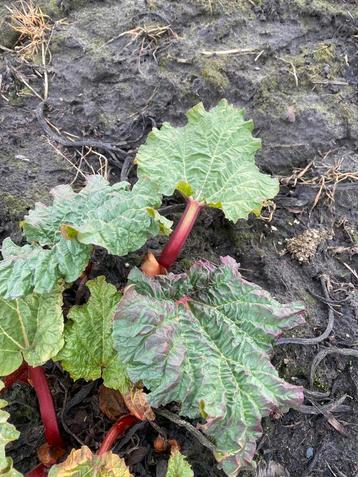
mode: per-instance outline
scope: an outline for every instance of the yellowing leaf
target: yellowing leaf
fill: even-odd
[[[25,297],[10,301],[0,298],[0,348],[1,352],[0,365],[0,375],[5,376],[16,370],[24,360],[30,365],[35,367],[43,364],[58,353],[63,345],[63,331],[64,327],[62,309],[62,286],[58,286],[52,293],[41,295],[33,293]]]
[[[130,390],[130,381],[123,365],[113,347],[112,328],[113,317],[121,296],[114,286],[107,283],[105,277],[101,276],[93,280],[89,280],[86,285],[90,289],[91,296],[86,304],[72,307],[69,313],[64,333],[65,345],[57,357],[66,371],[68,371],[73,379],[95,380],[102,376],[105,386],[124,392]]]
[[[48,477],[132,477],[123,459],[110,451],[100,456],[93,454],[89,448],[84,446],[80,449],[76,450],[72,450],[66,461],[60,464],[53,466],[48,473]]]
[[[252,136],[253,122],[244,120],[244,112],[222,100],[211,111],[206,111],[201,102],[187,112],[188,123],[183,127],[175,128],[165,122],[159,130],[155,128],[148,136],[146,143],[139,148],[136,160],[140,180],[150,179],[158,182],[159,191],[166,195],[172,195],[175,189],[187,197],[191,196],[198,201],[207,205],[221,208],[227,218],[235,222],[240,218],[246,218],[249,213],[260,208],[264,200],[275,196],[279,189],[278,181],[260,172],[255,163],[254,155],[261,146],[261,141]]]

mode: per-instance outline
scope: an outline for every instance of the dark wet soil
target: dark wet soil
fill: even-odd
[[[326,328],[328,313],[320,283],[320,275],[325,274],[330,280],[329,294],[335,305],[335,325],[329,339],[315,346],[285,345],[275,348],[273,360],[285,380],[308,387],[311,362],[319,350],[327,347],[358,348],[357,246],[358,242],[358,183],[347,176],[334,186],[334,179],[323,186],[318,204],[311,210],[322,185],[321,176],[329,177],[333,167],[341,173],[358,173],[357,139],[358,125],[357,85],[358,62],[357,47],[357,1],[301,0],[205,0],[67,1],[58,9],[54,2],[40,2],[54,20],[67,19],[55,24],[50,45],[52,60],[48,66],[49,92],[45,116],[61,132],[118,143],[125,152],[115,155],[96,149],[108,159],[110,180],[119,180],[123,163],[127,157],[132,158],[151,127],[169,121],[177,125],[183,124],[185,111],[201,100],[209,108],[223,97],[246,110],[255,122],[257,135],[263,139],[263,148],[257,159],[262,170],[281,177],[290,176],[294,170],[315,162],[303,179],[282,182],[281,191],[275,199],[276,209],[270,222],[255,218],[234,225],[226,221],[218,210],[206,210],[200,218],[175,269],[182,270],[198,257],[216,261],[220,255],[231,255],[239,261],[244,275],[267,289],[282,301],[302,300],[307,306],[307,325],[295,331],[296,335],[308,337],[319,335]],[[1,94],[0,99],[0,238],[10,235],[17,241],[22,240],[17,222],[36,200],[49,201],[48,191],[52,186],[73,181],[80,187],[83,178],[69,161],[85,172],[100,169],[99,157],[92,152],[81,162],[79,151],[61,145],[47,136],[34,114],[40,100],[24,83],[23,79],[41,96],[43,92],[43,70],[40,57],[26,63],[16,53],[3,49],[0,53]],[[258,445],[256,460],[260,465],[274,461],[282,465],[291,477],[358,477],[358,359],[332,353],[319,365],[314,382],[314,389],[329,392],[329,397],[322,404],[346,396],[347,412],[333,414],[345,430],[338,432],[327,415],[308,415],[295,411],[263,420],[264,434]],[[69,430],[68,442],[78,447],[75,437],[95,449],[111,423],[98,411],[98,382],[84,395],[78,395],[84,383],[72,383],[56,365],[49,365],[47,370],[60,414]],[[9,448],[17,469],[26,472],[36,463],[36,449],[43,438],[35,397],[28,386],[16,385],[8,396],[13,421],[22,433],[21,439]],[[145,424],[118,451],[126,457],[135,476],[164,476],[166,456],[153,453],[152,442],[156,432]],[[179,440],[198,477],[221,475],[209,453],[181,429],[160,418],[158,424],[171,436]],[[116,284],[124,284],[129,267],[140,262],[143,250],[128,257],[114,258],[97,251],[92,276],[104,273]],[[286,239],[295,237],[308,229],[318,229],[321,236],[316,252],[308,263],[301,263],[285,251]],[[14,35],[1,31],[1,43],[9,49],[14,48]],[[169,28],[155,40],[147,34],[155,26]],[[145,248],[160,249],[166,239],[154,239]],[[174,207],[162,211],[176,221],[180,214]],[[143,29],[139,37],[124,33],[139,27]],[[180,198],[166,200],[165,207],[180,204]],[[209,52],[240,49],[237,53],[215,54]],[[75,403],[68,412],[62,412],[74,397]],[[1,0],[0,12],[12,1]],[[128,177],[135,181],[135,169]]]

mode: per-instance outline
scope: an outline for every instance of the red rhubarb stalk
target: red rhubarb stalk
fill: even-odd
[[[45,373],[42,367],[43,366],[35,367],[28,366],[29,378],[36,392],[39,403],[40,412],[43,424],[46,439],[49,445],[53,447],[64,448],[64,444],[59,429],[53,399],[50,391]]]
[[[110,428],[105,437],[96,455],[102,455],[109,451],[113,446],[116,440],[120,437],[131,427],[139,421],[135,416],[131,415],[127,415],[122,417]]]
[[[27,383],[28,381],[28,367],[27,363],[23,362],[23,363],[19,368],[9,375],[7,376],[3,379],[5,386],[5,388],[9,388],[14,384],[17,382],[22,382]]]
[[[201,210],[204,205],[190,197],[188,197],[186,208],[179,222],[163,250],[159,259],[159,264],[167,269],[174,263],[181,251],[187,238],[190,233]]]
[[[25,474],[25,477],[46,477],[49,469],[42,464],[39,464],[39,465],[32,469],[32,470]]]

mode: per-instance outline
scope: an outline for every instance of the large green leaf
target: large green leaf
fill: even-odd
[[[190,196],[203,203],[223,210],[227,218],[235,222],[240,218],[245,218],[251,212],[260,209],[264,201],[275,196],[279,189],[278,181],[260,172],[255,163],[254,155],[261,145],[260,140],[252,137],[253,122],[244,120],[244,112],[222,100],[208,113],[201,102],[187,112],[188,123],[184,127],[176,128],[165,122],[159,131],[156,127],[148,136],[146,143],[139,148],[136,160],[139,178],[150,178],[157,181],[163,195],[171,195],[176,188],[186,197]]]
[[[30,211],[23,223],[23,229],[28,240],[37,242],[42,245],[54,245],[61,237],[61,229],[64,236],[75,239],[80,243],[96,245],[106,248],[110,253],[122,256],[143,246],[148,238],[157,234],[161,231],[167,231],[171,223],[159,215],[155,210],[161,203],[161,197],[155,185],[145,181],[135,185],[131,191],[128,182],[119,182],[112,186],[101,176],[89,176],[86,186],[79,192],[75,193],[70,186],[57,186],[52,192],[54,198],[53,205],[47,207],[42,204],[37,204],[34,210]]]
[[[268,292],[242,278],[235,260],[227,256],[218,267],[206,262],[198,262],[187,274],[160,276],[156,278],[147,277],[136,269],[131,272],[127,289],[118,307],[113,327],[114,343],[120,357],[126,365],[130,379],[134,382],[141,381],[151,391],[148,397],[150,405],[157,407],[173,401],[181,402],[181,414],[190,418],[204,417],[206,422],[201,428],[215,439],[217,448],[216,455],[227,475],[235,475],[238,469],[252,460],[255,450],[255,442],[262,432],[260,424],[261,418],[277,408],[284,411],[300,402],[303,397],[302,388],[291,385],[280,379],[269,358],[274,338],[284,330],[303,322],[302,313],[303,307],[299,304],[282,305],[270,296]]]
[[[184,456],[176,449],[174,449],[171,454],[169,459],[167,472],[165,477],[194,477],[194,474],[189,464],[186,460]]]
[[[5,453],[5,447],[8,443],[18,439],[20,434],[13,425],[8,422],[9,414],[2,409],[7,406],[7,401],[0,399],[0,476],[7,477],[21,477],[21,474],[14,469],[12,465],[12,459],[7,457]],[[4,384],[0,379],[0,391],[4,388]]]
[[[130,382],[124,367],[113,347],[112,326],[115,311],[121,297],[114,286],[106,282],[105,277],[101,276],[87,282],[87,286],[91,293],[89,300],[85,305],[72,307],[69,313],[64,333],[65,345],[57,357],[66,371],[68,371],[73,379],[95,380],[102,376],[105,386],[124,392],[130,390]]]
[[[52,293],[40,295],[34,293],[22,298],[10,301],[0,298],[0,375],[5,376],[16,370],[24,360],[30,365],[35,367],[43,364],[58,353],[63,345],[63,331],[64,325],[62,311],[62,286],[58,285]]]
[[[61,237],[52,249],[45,249],[37,245],[27,245],[20,247],[13,243],[10,238],[6,238],[3,243],[1,249],[4,260],[0,261],[0,297],[11,300],[29,294],[33,291],[36,293],[43,294],[51,292],[55,287],[60,278],[64,278],[66,282],[71,282],[77,279],[85,268],[90,258],[90,247],[81,244],[75,241],[68,241]]]
[[[80,449],[76,450],[72,450],[66,461],[60,464],[53,466],[48,473],[48,477],[88,477],[92,476],[97,477],[132,477],[123,459],[110,451],[100,456],[93,454],[89,448],[84,446]]]

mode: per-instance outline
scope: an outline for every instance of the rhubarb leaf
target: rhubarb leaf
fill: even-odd
[[[92,453],[88,447],[84,446],[82,448],[77,450],[73,449],[67,459],[63,463],[55,465],[51,468],[48,474],[48,477],[83,477],[87,476],[106,477],[132,477],[123,459],[110,451],[102,455],[98,456]]]
[[[129,275],[129,285],[118,307],[113,327],[114,343],[120,357],[126,365],[130,379],[134,382],[140,381],[151,391],[148,397],[150,405],[157,407],[175,401],[181,403],[181,414],[190,418],[204,417],[206,422],[201,428],[216,441],[216,457],[228,475],[235,475],[239,468],[252,461],[255,451],[255,442],[262,433],[260,422],[262,417],[277,409],[285,411],[301,402],[303,395],[302,388],[287,383],[279,377],[269,358],[273,341],[282,331],[304,322],[302,315],[303,307],[299,304],[282,305],[258,286],[245,280],[238,271],[238,264],[231,257],[226,257],[218,267],[208,262],[197,262],[187,274],[148,277],[135,268]]]
[[[231,106],[226,100],[222,100],[211,110],[207,112],[201,102],[187,112],[188,123],[184,127],[174,128],[168,123],[164,123],[159,131],[156,127],[148,136],[146,143],[139,148],[136,160],[139,178],[148,178],[158,181],[161,193],[171,196],[176,188],[186,197],[191,196],[200,202],[213,207],[221,208],[227,218],[235,222],[241,218],[246,218],[249,213],[262,207],[264,201],[275,196],[279,189],[278,181],[260,172],[255,163],[255,153],[261,146],[261,141],[252,136],[253,122],[244,120],[244,111]]]
[[[81,306],[77,305],[72,307],[69,313],[64,334],[65,344],[56,359],[60,360],[64,369],[69,372],[73,380],[84,379],[88,381],[103,378],[105,386],[126,393],[130,388],[130,382],[124,366],[120,360],[113,346],[112,325],[115,311],[121,297],[114,286],[107,283],[103,275],[93,280],[89,280],[86,284],[90,291],[91,295],[87,303]]]
[[[184,456],[180,453],[178,449],[174,449],[171,454],[169,459],[167,472],[165,477],[194,477],[194,474],[189,464],[186,460]]]
[[[45,294],[51,292],[56,286],[60,278],[64,278],[65,281],[71,282],[77,279],[85,268],[90,257],[90,247],[81,245],[77,242],[60,239],[56,245],[51,249],[45,249],[36,245],[30,245],[18,246],[12,242],[10,238],[6,238],[2,245],[2,253],[4,260],[0,261],[0,296],[8,300],[10,300],[27,295],[33,292],[40,294]]]
[[[9,413],[2,409],[9,404],[4,400],[0,399],[0,475],[4,477],[19,477],[22,475],[13,468],[13,464],[11,458],[6,457],[5,450],[5,446],[9,443],[18,439],[20,434],[13,425],[8,422],[8,418],[10,417]],[[0,379],[0,391],[4,388],[4,384]]]
[[[54,197],[53,205],[47,206],[37,203],[35,209],[29,212],[22,224],[24,232],[28,240],[37,242],[42,245],[54,245],[63,236],[71,241],[87,245],[96,245],[107,249],[109,253],[122,256],[143,246],[147,239],[163,231],[167,233],[171,223],[159,215],[155,208],[161,205],[161,196],[157,191],[157,186],[147,181],[142,181],[131,189],[127,182],[120,182],[110,186],[107,180],[100,176],[96,175],[88,177],[86,186],[79,192],[75,193],[70,186],[59,186],[51,191]]]
[[[22,298],[10,301],[0,298],[0,350],[1,354],[0,365],[0,375],[5,376],[16,370],[24,360],[30,365],[35,367],[43,364],[48,360],[56,355],[63,346],[63,334],[62,295],[63,287],[58,285],[52,293],[40,295],[34,293]]]

